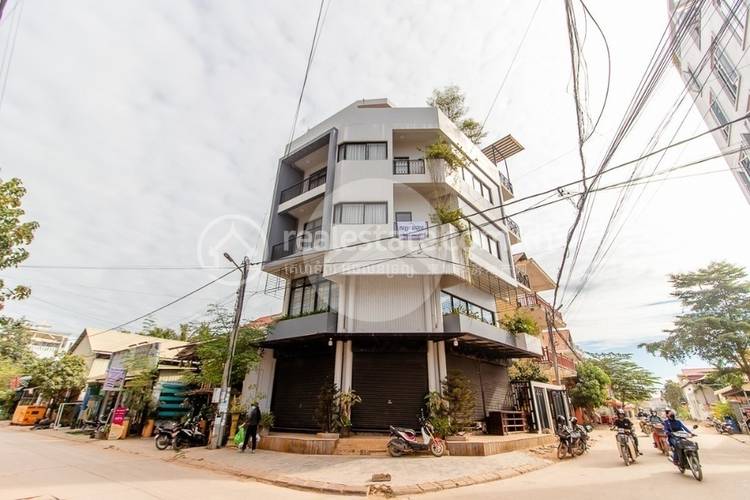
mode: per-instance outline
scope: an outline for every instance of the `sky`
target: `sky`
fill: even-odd
[[[74,336],[87,327],[110,328],[155,309],[227,271],[200,266],[223,266],[221,244],[239,261],[243,253],[258,259],[257,228],[262,226],[268,211],[276,166],[290,134],[318,9],[318,2],[184,1],[134,1],[115,9],[107,2],[10,1],[0,25],[0,51],[11,46],[16,23],[18,30],[0,110],[0,176],[22,178],[29,192],[23,202],[29,219],[41,223],[24,268],[0,270],[8,285],[27,284],[33,291],[31,299],[6,304],[5,312]],[[433,88],[454,84],[465,90],[471,115],[482,122],[505,76],[537,1],[378,2],[326,0],[323,26],[302,103],[296,136],[357,99],[386,97],[400,106],[421,106]],[[662,377],[672,377],[679,368],[642,352],[636,344],[661,337],[680,307],[671,297],[667,274],[692,270],[722,258],[748,266],[746,219],[750,210],[721,158],[673,175],[670,180],[647,185],[636,203],[625,205],[629,217],[606,260],[573,303],[569,302],[596,245],[617,192],[599,193],[577,265],[561,304],[574,338],[585,350],[634,352],[637,360]],[[508,162],[517,199],[575,179],[580,175],[568,42],[562,1],[543,0],[487,122],[488,142],[511,132],[526,149]],[[593,0],[587,3],[606,35],[611,49],[611,89],[602,120],[584,149],[589,171],[597,167],[668,20],[665,3],[646,0],[623,3]],[[574,206],[565,201],[515,216],[524,239],[513,251],[525,251],[554,275],[560,264],[565,235],[574,217]],[[684,86],[675,68],[670,67],[638,122],[612,160],[619,163],[639,156]],[[237,278],[231,276],[154,315],[159,325],[170,326],[201,318],[208,303],[232,304]],[[589,113],[594,117],[602,106],[608,65],[601,38],[590,23],[584,23]],[[719,152],[710,137],[705,137],[665,156],[662,169]],[[279,297],[257,292],[247,300],[245,318],[280,312]],[[686,105],[678,116],[687,116],[676,137],[687,137],[707,129],[698,113]],[[254,270],[251,290],[264,289],[265,279]],[[137,332],[141,320],[125,327]],[[613,173],[607,183],[622,179]]]

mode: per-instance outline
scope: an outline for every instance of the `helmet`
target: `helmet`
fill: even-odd
[[[578,422],[576,417],[572,417],[570,421],[571,425],[577,425],[577,421]]]
[[[557,423],[560,424],[565,424],[566,420],[564,416],[562,415],[558,415],[556,418]]]
[[[617,416],[620,417],[624,417],[625,415],[625,413],[623,409],[617,409],[616,412]]]

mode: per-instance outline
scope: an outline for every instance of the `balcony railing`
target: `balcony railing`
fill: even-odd
[[[506,218],[505,221],[508,228],[513,233],[520,238],[521,235],[519,226],[518,225],[515,221],[510,218]]]
[[[323,231],[316,231],[314,232],[306,232],[301,235],[290,238],[283,242],[277,243],[271,247],[271,260],[276,260],[290,256],[302,251],[318,249],[321,245]]]
[[[512,194],[513,192],[513,186],[510,180],[502,172],[498,172],[500,177],[501,182]]]
[[[556,353],[556,357],[558,366],[567,369],[575,371],[576,368],[575,361],[560,353]],[[543,362],[551,364],[553,363],[551,351],[546,347],[542,347],[543,353],[542,358]]]
[[[516,273],[516,277],[517,281],[528,288],[531,288],[529,277],[528,275],[522,272],[517,270]]]
[[[324,168],[323,170],[316,172],[299,182],[281,191],[279,203],[283,203],[317,187],[324,185],[326,182],[326,171]]]
[[[397,175],[420,174],[425,174],[425,163],[424,159],[393,159],[393,173]]]
[[[563,322],[562,314],[558,311],[553,310],[550,304],[536,293],[527,293],[517,295],[517,303],[518,307],[530,308],[533,307],[541,307],[546,311],[552,313],[555,319],[561,322]]]

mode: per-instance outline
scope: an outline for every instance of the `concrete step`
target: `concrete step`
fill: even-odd
[[[378,455],[385,455],[387,452],[386,447],[390,438],[387,436],[352,436],[354,437],[342,438],[338,440],[334,454],[339,455],[363,455],[367,456]]]

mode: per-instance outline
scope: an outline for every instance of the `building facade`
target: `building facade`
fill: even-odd
[[[66,351],[68,347],[70,339],[67,335],[59,334],[40,330],[32,329],[31,331],[30,348],[33,354],[39,358],[51,358]]]
[[[713,368],[685,368],[679,373],[677,377],[687,404],[687,408],[692,419],[701,421],[706,419],[712,415],[712,405],[720,400],[714,393],[714,389],[705,383],[705,377],[716,370]]]
[[[343,391],[355,391],[363,400],[352,409],[352,429],[364,431],[385,430],[390,425],[413,426],[429,392],[438,391],[449,370],[459,370],[471,379],[476,397],[476,420],[509,404],[507,367],[511,358],[542,356],[539,340],[524,334],[513,335],[499,327],[496,297],[509,299],[516,288],[530,289],[518,281],[510,246],[520,241],[520,228],[506,216],[503,204],[513,197],[512,186],[496,163],[523,148],[509,136],[497,142],[492,160],[467,138],[438,109],[395,107],[386,99],[356,101],[295,140],[279,163],[269,224],[263,270],[287,281],[283,317],[271,328],[257,369],[249,373],[245,382],[245,398],[259,400],[262,409],[274,412],[277,430],[316,430],[314,412],[321,385],[331,380]],[[447,142],[466,162],[460,167],[425,154],[433,144]]]
[[[675,53],[674,62],[685,83],[686,88],[710,129],[728,124],[714,132],[713,136],[719,148],[725,152],[734,151],[724,157],[746,198],[750,203],[750,151],[744,148],[750,147],[750,121],[746,119],[732,124],[728,123],[750,113],[750,62],[746,58],[748,43],[748,0],[669,0],[673,41],[679,42]]]

